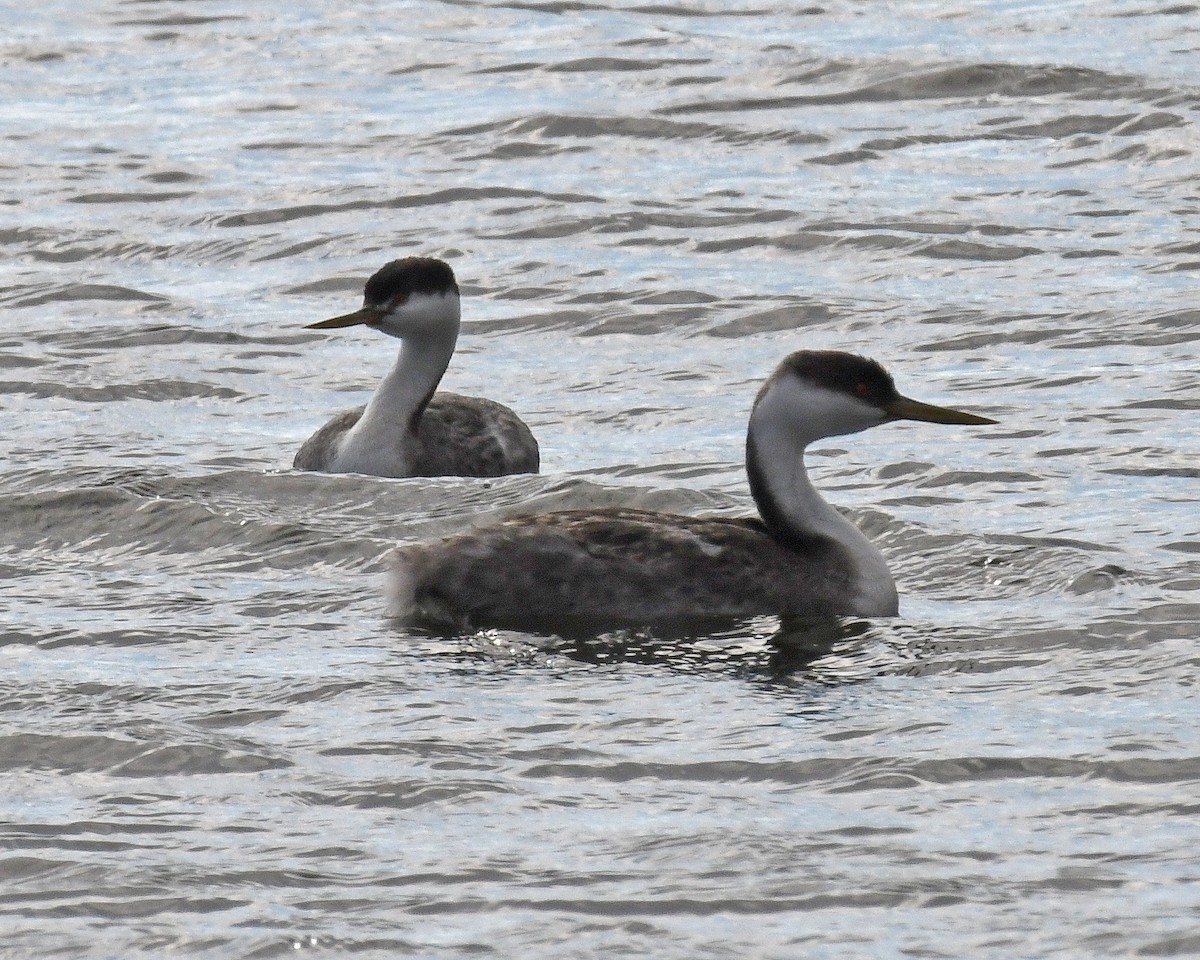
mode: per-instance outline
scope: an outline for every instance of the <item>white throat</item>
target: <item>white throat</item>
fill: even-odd
[[[821,496],[808,477],[804,462],[804,452],[810,443],[821,438],[861,430],[885,418],[866,415],[856,418],[852,399],[818,388],[799,390],[789,389],[789,384],[777,383],[763,394],[751,415],[747,445],[747,467],[751,475],[752,488],[765,522],[786,539],[802,540],[824,538],[836,542],[848,555],[854,575],[852,607],[857,616],[893,616],[897,611],[898,599],[895,586],[883,555],[857,527]]]
[[[396,362],[381,381],[357,424],[345,436],[338,451],[336,463],[339,471],[401,476],[410,475],[417,443],[415,429],[421,413],[436,389],[453,355],[460,324],[459,297],[452,292],[443,295],[415,294],[403,305],[385,316],[379,327],[381,331],[400,338],[402,343]]]

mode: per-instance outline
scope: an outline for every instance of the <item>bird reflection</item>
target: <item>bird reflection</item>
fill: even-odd
[[[493,661],[499,658],[546,662],[561,657],[573,662],[598,666],[625,664],[652,666],[678,672],[733,675],[771,681],[798,677],[823,658],[838,652],[844,659],[839,677],[820,677],[825,682],[845,682],[862,679],[863,670],[843,670],[847,662],[854,662],[856,650],[875,636],[876,625],[869,621],[847,618],[795,618],[783,622],[768,617],[714,622],[711,618],[695,622],[677,621],[648,627],[596,630],[581,622],[548,624],[537,632],[491,628],[460,634],[437,634],[443,639],[453,641],[454,655],[477,661]]]

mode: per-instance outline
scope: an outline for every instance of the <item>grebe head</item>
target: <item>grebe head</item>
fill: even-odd
[[[456,337],[460,321],[460,296],[454,273],[448,264],[436,258],[408,257],[390,262],[373,274],[365,284],[363,306],[356,312],[307,325],[308,329],[332,329],[364,324],[396,338]]]
[[[823,437],[853,433],[890,421],[904,419],[948,424],[979,425],[996,423],[991,419],[910,399],[901,395],[887,371],[875,361],[842,351],[797,351],[786,357],[764,384],[755,401],[752,419],[785,421],[804,433],[804,443]]]

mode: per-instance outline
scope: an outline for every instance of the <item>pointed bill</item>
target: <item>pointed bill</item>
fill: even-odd
[[[894,418],[946,424],[973,425],[996,424],[996,420],[948,408],[925,403],[904,397],[900,397],[885,406],[885,411]]]
[[[364,324],[373,325],[379,322],[383,315],[383,311],[369,307],[363,307],[355,312],[305,325],[305,329],[332,329]]]

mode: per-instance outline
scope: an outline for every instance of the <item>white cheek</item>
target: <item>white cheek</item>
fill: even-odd
[[[817,388],[809,388],[795,392],[789,399],[788,408],[789,417],[806,426],[806,432],[812,438],[853,433],[881,424],[888,419],[887,415],[876,407],[848,394]]]
[[[444,294],[415,293],[411,295],[402,303],[391,308],[378,326],[381,331],[395,337],[420,336],[424,334],[435,335],[457,325],[460,314],[460,303],[458,295],[452,292]]]

